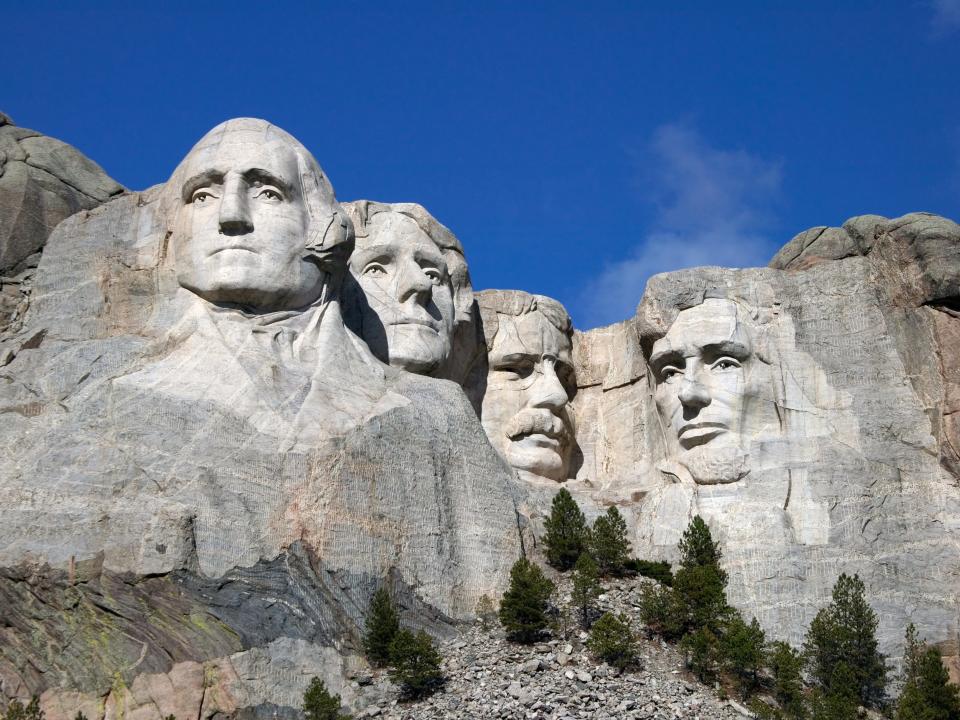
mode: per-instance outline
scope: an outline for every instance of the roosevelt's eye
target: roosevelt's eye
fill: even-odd
[[[261,187],[256,194],[256,198],[273,202],[278,202],[283,199],[281,194],[277,189],[270,187]]]
[[[741,364],[735,359],[728,357],[724,357],[714,362],[711,369],[723,371],[740,368]]]
[[[678,368],[671,366],[667,366],[660,370],[660,381],[663,383],[670,383],[672,382],[682,375],[682,371]]]
[[[386,275],[386,270],[381,264],[377,263],[371,263],[364,267],[363,272],[364,275],[368,275],[373,277],[377,277]]]
[[[191,195],[191,203],[204,204],[209,200],[216,198],[216,197],[209,189],[198,189]]]

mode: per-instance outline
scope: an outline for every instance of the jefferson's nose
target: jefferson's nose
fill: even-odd
[[[531,387],[528,403],[529,407],[559,410],[568,402],[568,396],[566,390],[556,374],[555,366],[552,362],[544,361],[542,367],[542,371]]]
[[[397,275],[397,299],[402,303],[413,297],[418,303],[426,305],[431,298],[433,285],[430,278],[426,276],[419,264],[412,261],[400,263]]]
[[[225,180],[219,214],[219,228],[221,233],[227,235],[240,235],[250,233],[254,229],[252,219],[250,215],[246,185],[241,178],[229,176]]]
[[[711,402],[711,397],[708,388],[701,382],[697,379],[686,374],[681,383],[678,396],[682,405],[686,407],[699,409],[708,406]]]

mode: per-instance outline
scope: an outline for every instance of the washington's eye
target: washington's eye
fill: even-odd
[[[369,263],[363,270],[363,274],[375,277],[386,275],[386,271],[384,267],[377,263]]]
[[[439,284],[442,280],[442,275],[438,269],[432,268],[424,268],[424,273],[435,285]]]
[[[723,371],[742,367],[736,359],[725,357],[716,361],[713,365],[713,369]]]
[[[205,204],[207,201],[216,197],[213,193],[206,189],[198,189],[193,194],[190,201],[197,204]]]
[[[256,195],[257,198],[274,202],[280,202],[283,198],[279,191],[270,187],[261,187]]]

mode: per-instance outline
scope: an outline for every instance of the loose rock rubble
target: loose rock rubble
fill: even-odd
[[[657,638],[646,639],[637,612],[640,588],[646,580],[630,578],[612,581],[599,601],[600,610],[626,613],[639,637],[639,667],[623,672],[595,660],[584,645],[588,635],[573,621],[566,636],[552,636],[535,645],[525,646],[507,641],[500,626],[485,629],[476,625],[441,647],[446,685],[432,696],[416,702],[402,702],[385,673],[356,677],[353,684],[359,695],[356,718],[375,717],[397,720],[474,719],[558,720],[580,718],[619,720],[664,720],[684,717],[693,720],[733,720],[745,716],[686,672],[680,653]],[[569,580],[560,579],[560,605],[569,603]]]

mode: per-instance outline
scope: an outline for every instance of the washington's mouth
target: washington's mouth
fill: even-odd
[[[510,438],[512,442],[521,442],[538,447],[551,449],[559,451],[562,444],[562,438],[551,434],[537,432],[526,434],[516,435]]]
[[[723,423],[711,422],[704,422],[700,423],[693,423],[687,424],[681,427],[678,433],[678,438],[681,446],[687,449],[701,445],[711,441],[728,430],[727,426]]]

